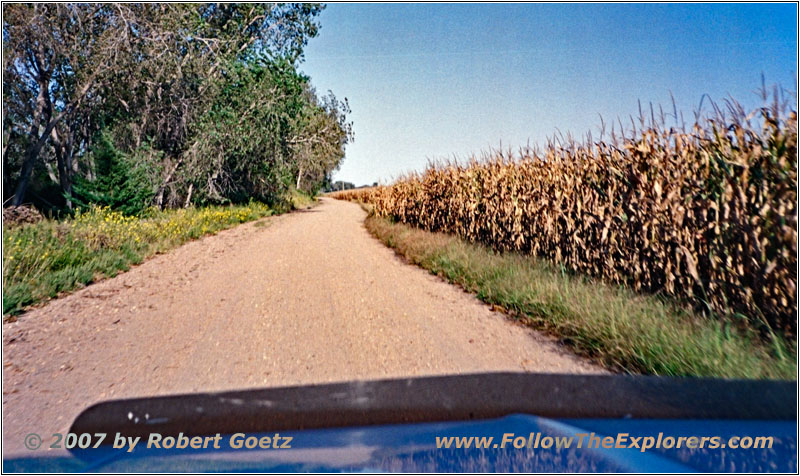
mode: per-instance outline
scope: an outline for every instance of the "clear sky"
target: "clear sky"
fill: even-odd
[[[429,158],[464,157],[493,147],[541,143],[558,129],[579,136],[590,130],[598,133],[601,113],[605,120],[639,114],[637,100],[671,109],[670,90],[688,119],[704,93],[718,100],[730,95],[748,106],[759,105],[753,91],[760,86],[762,72],[768,83],[777,83],[794,92],[797,75],[797,6],[786,4],[330,4],[320,17],[321,33],[309,43],[301,70],[310,75],[319,92],[330,90],[350,101],[355,137],[335,178],[361,185],[379,181],[386,183],[408,170],[423,170]]]

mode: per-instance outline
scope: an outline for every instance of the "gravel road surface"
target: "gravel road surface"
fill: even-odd
[[[602,373],[601,369],[568,353],[551,339],[516,324],[472,296],[421,269],[404,263],[363,228],[364,211],[356,204],[326,199],[317,207],[246,224],[191,243],[153,258],[125,273],[25,313],[15,322],[3,325],[3,442],[6,455],[29,454],[22,440],[31,431],[44,435],[66,431],[74,418],[89,405],[106,399],[397,377],[492,371]]]

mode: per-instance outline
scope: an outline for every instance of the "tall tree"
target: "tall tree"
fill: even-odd
[[[305,107],[302,112],[296,116],[293,126],[294,135],[288,140],[296,158],[296,188],[316,192],[339,166],[344,157],[346,144],[353,140],[352,123],[347,121],[347,114],[351,113],[347,99],[340,102],[330,90],[326,96],[318,98],[311,84],[305,84]]]
[[[3,6],[4,90],[4,189],[14,188],[12,204],[22,204],[32,181],[44,180],[59,188],[69,208],[75,179],[94,181],[106,169],[96,164],[93,141],[103,129],[104,147],[113,147],[126,157],[147,163],[156,206],[177,206],[197,200],[228,201],[248,198],[275,199],[292,183],[313,189],[318,177],[338,164],[351,131],[343,116],[349,111],[333,97],[318,99],[306,79],[296,71],[308,40],[319,32],[316,18],[323,7],[317,4],[128,4],[11,4]]]
[[[55,146],[59,172],[63,186],[68,189],[69,175],[73,169],[70,162],[75,142],[55,128],[67,116],[94,113],[93,108],[103,101],[95,94],[114,73],[127,48],[130,25],[115,20],[118,5],[26,4],[4,4],[3,39],[7,57],[4,66],[4,87],[12,90],[16,100],[14,104],[3,105],[23,120],[13,126],[27,130],[26,144],[19,177],[12,204],[19,206],[24,200],[33,169],[44,147],[52,137]]]

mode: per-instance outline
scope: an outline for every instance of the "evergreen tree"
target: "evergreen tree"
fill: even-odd
[[[78,206],[84,208],[92,204],[110,207],[128,215],[134,215],[143,211],[152,201],[154,194],[144,169],[116,148],[113,143],[110,133],[104,130],[98,135],[98,139],[92,149],[92,154],[95,166],[93,180],[81,177],[77,177],[73,189],[73,199]]]

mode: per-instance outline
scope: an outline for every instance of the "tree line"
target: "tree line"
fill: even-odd
[[[309,78],[298,70],[307,41],[319,33],[318,17],[324,6],[317,4],[124,4],[8,4],[3,6],[3,175],[4,205],[30,203],[49,210],[68,210],[98,202],[134,214],[149,206],[168,207],[241,202],[254,199],[272,204],[284,201],[292,187],[313,193],[326,185],[343,158],[346,144],[353,139],[348,102],[314,90]]]

